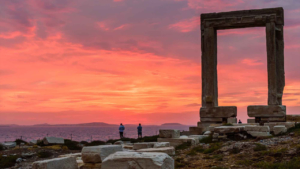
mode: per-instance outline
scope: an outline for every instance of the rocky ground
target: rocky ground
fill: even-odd
[[[256,138],[248,137],[248,139],[240,140],[224,139],[217,142],[212,142],[212,135],[201,140],[199,145],[193,146],[187,142],[176,147],[176,154],[171,156],[175,162],[175,168],[182,169],[243,169],[247,168],[252,169],[260,168],[265,169],[296,169],[300,168],[300,125],[298,124],[294,127],[289,129],[288,132],[279,136],[274,136],[262,139],[263,138]],[[37,146],[39,145],[18,147],[12,149],[0,151],[0,168],[5,168],[5,166],[10,165],[6,163],[13,163],[11,168],[26,169],[30,169],[34,161],[56,158],[57,157],[64,154],[77,153],[81,152],[81,149],[73,150],[79,148],[74,146],[74,142],[67,141],[68,144],[48,146]],[[134,139],[126,141],[133,142],[152,142],[157,140],[158,135],[141,140]],[[99,141],[87,144],[86,146],[101,144],[109,144]],[[117,140],[108,143],[113,143]],[[21,160],[17,161],[19,157]]]
[[[8,163],[10,163],[14,166],[9,168],[14,169],[31,169],[32,163],[35,161],[50,159],[58,157],[60,155],[74,153],[78,153],[82,151],[80,150],[68,150],[65,146],[61,146],[55,145],[57,146],[46,146],[42,147],[38,146],[25,146],[21,147],[17,146],[17,147],[12,149],[0,151],[0,159],[1,163],[0,164],[0,168],[6,168],[4,167],[11,165]],[[14,161],[19,161],[15,164]],[[20,161],[16,160],[20,158]]]
[[[239,141],[233,141],[231,140],[212,143],[209,139],[202,141],[207,143],[201,143],[200,145],[192,147],[187,145],[177,147],[176,156],[174,157],[176,168],[191,169],[243,169],[247,168],[252,169],[256,168],[271,169],[296,169],[300,168],[300,133],[300,129],[293,132],[290,132],[285,135],[281,136],[264,139],[251,139]]]

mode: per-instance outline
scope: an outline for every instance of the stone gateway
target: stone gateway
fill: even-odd
[[[201,125],[197,127],[206,127],[212,123],[216,123],[227,122],[227,119],[231,117],[236,117],[237,113],[237,106],[218,106],[218,92],[217,69],[217,30],[253,27],[266,27],[266,33],[267,59],[268,81],[268,105],[250,105],[247,109],[249,117],[255,117],[255,122],[257,123],[262,121],[267,122],[272,122],[285,121],[286,111],[286,106],[282,105],[282,101],[283,91],[285,84],[284,59],[284,45],[283,36],[284,14],[283,8],[270,8],[266,9],[248,10],[226,12],[201,14],[201,34],[202,66],[202,106],[200,110]]]

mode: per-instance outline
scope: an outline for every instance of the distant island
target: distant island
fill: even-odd
[[[114,126],[118,126],[115,124],[111,124],[100,122],[92,122],[90,123],[71,124],[46,124],[48,123],[40,124],[36,124],[32,126],[96,126],[101,127]]]
[[[9,127],[26,126],[44,127],[59,126],[64,126],[66,127],[71,126],[88,127],[92,127],[90,126],[97,127],[115,127],[120,125],[118,124],[110,124],[102,122],[90,122],[92,123],[87,123],[69,124],[50,124],[46,123],[30,125],[26,125],[8,124],[0,124],[0,127]],[[186,125],[178,123],[166,123],[159,125],[150,125],[152,124],[146,125],[142,124],[142,126],[186,126]],[[136,126],[139,124],[126,124],[122,123],[126,126],[133,127],[131,126]]]
[[[160,126],[173,126],[178,125],[182,125],[184,124],[176,123],[165,123]]]

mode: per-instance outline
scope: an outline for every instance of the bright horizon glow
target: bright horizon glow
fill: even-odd
[[[283,104],[287,106],[287,114],[299,114],[300,108],[300,69],[299,65],[300,41],[300,3],[296,0],[285,2],[278,0],[256,0],[252,1],[238,0],[173,0],[159,1],[107,0],[93,0],[86,2],[75,0],[56,0],[52,1],[34,0],[4,1],[0,7],[2,14],[0,18],[0,124],[14,124],[27,125],[47,123],[52,124],[68,124],[96,122],[133,124],[158,125],[165,123],[178,123],[196,126],[200,120],[199,111],[201,104],[201,69],[200,14],[204,13],[277,7],[283,6],[285,14],[284,36],[285,48],[285,71],[286,85],[284,89]],[[248,117],[246,111],[247,105],[267,105],[267,76],[265,28],[247,28],[224,30],[218,31],[218,72],[219,106],[238,106],[238,118],[245,122]]]

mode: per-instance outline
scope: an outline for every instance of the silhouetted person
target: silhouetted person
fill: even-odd
[[[123,137],[124,139],[123,135],[123,131],[124,133],[125,128],[122,123],[121,123],[119,127],[120,138],[122,139]]]
[[[241,121],[240,118],[238,123],[241,124],[243,123]]]
[[[142,138],[142,127],[140,123],[138,127],[137,126],[138,134],[138,138]]]

